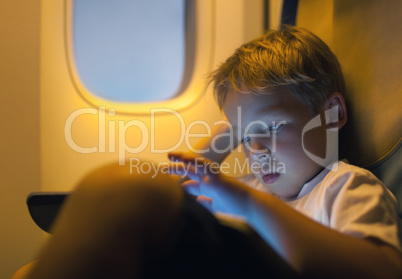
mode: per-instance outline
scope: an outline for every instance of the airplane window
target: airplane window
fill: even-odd
[[[81,82],[87,90],[101,98],[117,102],[152,102],[168,100],[179,94],[182,89],[186,70],[186,40],[185,36],[186,8],[186,0],[108,0],[75,0],[73,7],[73,24],[72,28],[73,48],[76,69]]]

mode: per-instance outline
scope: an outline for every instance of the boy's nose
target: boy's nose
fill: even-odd
[[[258,144],[252,144],[249,148],[250,154],[250,158],[254,160],[260,160],[267,159],[271,156],[271,152],[270,151],[266,146],[262,146]]]

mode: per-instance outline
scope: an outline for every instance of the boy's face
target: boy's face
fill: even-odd
[[[296,197],[303,185],[317,175],[323,167],[319,165],[309,158],[302,147],[302,136],[304,140],[304,147],[309,151],[318,156],[325,157],[326,136],[326,129],[320,127],[312,130],[302,135],[303,128],[312,118],[307,106],[285,88],[280,88],[271,94],[261,95],[243,94],[231,89],[228,93],[223,104],[223,111],[234,129],[234,134],[242,144],[252,170],[261,183],[265,186],[267,191],[283,199]]]

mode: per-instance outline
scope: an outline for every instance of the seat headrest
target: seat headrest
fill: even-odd
[[[401,82],[402,74],[402,20],[400,16],[402,9],[402,1],[335,0],[320,1],[310,0],[299,1],[297,17],[297,25],[308,29],[323,39],[337,56],[342,68],[346,84],[345,97],[348,109],[348,123],[344,129],[340,143],[346,147],[344,153],[351,163],[365,167],[374,164],[384,158],[396,148],[401,140],[402,132],[402,86]]]

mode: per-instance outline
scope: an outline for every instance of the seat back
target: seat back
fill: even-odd
[[[296,24],[310,30],[324,40],[330,47],[338,58],[344,74],[346,85],[345,97],[348,110],[348,123],[341,133],[340,138],[341,156],[347,158],[351,163],[371,170],[392,191],[399,201],[399,214],[402,218],[402,152],[400,147],[402,132],[402,88],[401,84],[402,70],[402,20],[400,16],[402,11],[402,1],[396,0],[379,1],[369,0],[327,0],[323,1],[313,0],[298,1]]]

